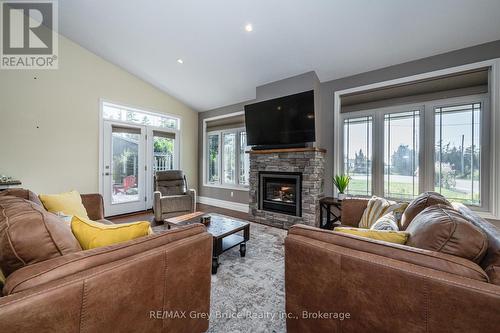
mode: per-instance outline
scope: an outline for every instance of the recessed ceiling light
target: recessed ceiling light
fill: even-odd
[[[183,64],[183,59],[179,58],[178,60],[177,58],[177,62],[180,64]]]
[[[248,32],[252,32],[253,30],[253,28],[252,24],[249,23],[245,25],[245,30]]]

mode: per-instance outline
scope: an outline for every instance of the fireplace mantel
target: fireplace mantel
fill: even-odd
[[[307,147],[305,148],[288,148],[276,149],[256,150],[250,150],[245,152],[245,153],[252,154],[267,154],[282,153],[313,152],[317,152],[326,153],[326,149],[313,147]]]

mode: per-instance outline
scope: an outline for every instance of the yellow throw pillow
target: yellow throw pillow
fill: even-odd
[[[83,206],[80,194],[76,191],[65,192],[65,193],[46,195],[48,194],[40,194],[39,198],[44,206],[49,212],[56,213],[61,212],[65,215],[77,215],[83,217],[88,218],[87,212],[84,206]]]
[[[151,234],[152,232],[149,222],[145,221],[108,225],[93,221],[82,217],[74,216],[71,222],[71,229],[74,235],[77,239],[84,250],[111,245],[117,243],[128,241]]]
[[[392,243],[405,244],[409,237],[409,233],[401,231],[379,230],[374,230],[359,228],[342,227],[338,227],[333,230],[337,232],[359,236],[372,239],[384,241]]]

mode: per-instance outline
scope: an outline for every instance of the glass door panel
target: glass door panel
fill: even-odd
[[[112,132],[112,203],[123,203],[139,200],[139,174],[138,169],[139,165],[139,143],[141,139],[141,133],[140,129],[126,129],[113,127]]]
[[[159,171],[174,170],[174,160],[175,134],[166,132],[153,131],[153,172]]]
[[[155,173],[158,172],[179,169],[179,132],[176,130],[159,128],[159,127],[146,126],[147,132],[147,148],[146,159],[148,163],[146,170],[146,179],[149,179],[146,192],[147,194],[147,207],[150,208],[153,206],[153,192],[155,191],[154,180]]]
[[[104,131],[104,172],[103,176],[104,188],[104,196],[106,215],[116,215],[145,209],[145,186],[144,179],[145,163],[144,156],[145,140],[144,127],[128,126],[106,121]]]

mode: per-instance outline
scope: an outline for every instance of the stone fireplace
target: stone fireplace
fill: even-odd
[[[302,223],[313,226],[319,226],[319,199],[323,196],[324,184],[325,150],[314,148],[299,148],[297,149],[282,149],[250,151],[250,186],[249,193],[250,201],[249,206],[251,219],[257,222],[287,229],[294,224]]]

